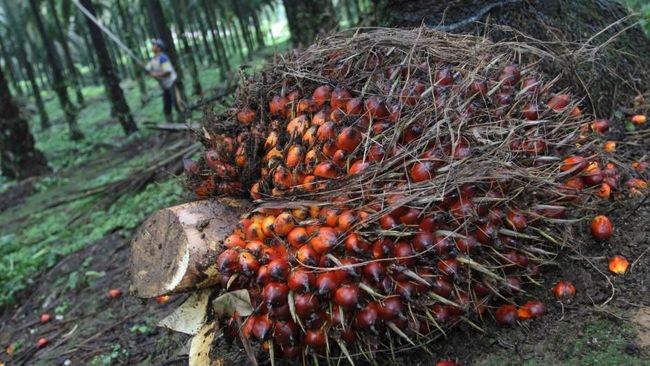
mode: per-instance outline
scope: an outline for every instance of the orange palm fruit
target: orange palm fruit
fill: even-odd
[[[290,233],[295,226],[295,221],[291,213],[287,212],[283,212],[283,213],[277,216],[274,221],[273,228],[274,233],[279,236],[283,237]]]
[[[338,170],[336,166],[332,163],[325,161],[327,162],[322,162],[317,165],[314,170],[314,175],[317,177],[322,178],[326,178],[330,179],[335,178],[338,176]]]
[[[238,112],[236,117],[238,122],[242,124],[243,125],[250,125],[253,121],[255,117],[255,111],[250,108],[250,107],[247,106]]]
[[[287,152],[285,160],[286,166],[291,169],[295,168],[298,165],[303,162],[305,155],[305,148],[300,145],[292,145]]]

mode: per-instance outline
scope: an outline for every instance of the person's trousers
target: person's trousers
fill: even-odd
[[[163,88],[163,111],[166,116],[171,115],[172,111],[172,108],[175,108],[180,115],[181,112],[176,99],[175,83],[169,88]]]

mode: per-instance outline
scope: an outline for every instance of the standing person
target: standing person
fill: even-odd
[[[182,111],[179,104],[180,102],[175,83],[177,79],[177,75],[171,62],[167,54],[164,53],[166,46],[162,40],[155,38],[152,42],[152,49],[154,57],[146,66],[147,71],[149,71],[150,75],[158,80],[163,90],[163,109],[166,121],[170,123],[173,122],[172,113],[173,106],[177,111],[179,123],[182,123]]]

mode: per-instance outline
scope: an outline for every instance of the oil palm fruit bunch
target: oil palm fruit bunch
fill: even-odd
[[[538,72],[534,47],[523,49],[469,36],[448,35],[426,30],[383,30],[329,38],[308,49],[290,55],[255,76],[243,81],[237,99],[238,107],[206,123],[203,139],[206,149],[199,162],[187,162],[188,186],[200,197],[224,195],[248,195],[260,205],[240,222],[225,241],[215,264],[221,277],[221,291],[248,290],[254,312],[245,318],[235,314],[221,319],[226,336],[257,345],[275,357],[366,357],[375,353],[427,345],[459,323],[479,329],[484,320],[508,326],[544,315],[546,306],[526,293],[553,251],[552,245],[570,239],[569,219],[612,198],[646,190],[644,171],[625,168],[601,148],[609,129],[609,121],[590,117],[569,90],[556,88],[557,78]]]

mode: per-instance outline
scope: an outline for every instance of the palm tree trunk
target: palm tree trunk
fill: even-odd
[[[43,153],[35,147],[34,139],[29,128],[29,125],[25,119],[21,117],[20,112],[13,99],[1,68],[0,71],[0,129],[2,132],[0,135],[0,172],[6,177],[20,180],[32,176],[44,174],[50,171],[45,157]]]
[[[98,26],[87,17],[88,26],[93,45],[97,54],[101,73],[105,81],[108,96],[119,121],[124,131],[128,135],[138,130],[134,121],[122,90],[119,84],[119,79],[116,74],[111,62],[107,46],[102,32]],[[81,0],[81,4],[92,14],[95,15],[95,11],[91,0]]]
[[[116,3],[117,9],[121,19],[122,27],[125,32],[124,33],[126,43],[129,48],[138,54],[140,53],[134,39],[134,34],[130,19],[125,8],[124,7],[121,0],[117,0]],[[143,69],[133,61],[131,63],[132,70],[138,85],[141,103],[144,104],[146,97],[146,84],[143,75]]]
[[[92,70],[97,70],[98,66],[93,52],[91,52],[92,48],[87,32],[83,32],[83,36],[82,37],[84,42],[85,50],[85,55],[87,60],[91,64]],[[97,73],[93,72],[89,72],[92,84],[96,85],[100,83],[98,79]]]
[[[70,80],[74,87],[76,94],[77,103],[82,107],[85,103],[82,91],[82,85],[79,73],[74,64],[70,51],[67,36],[62,27],[57,13],[55,5],[53,0],[48,0],[48,7],[52,17],[54,20],[55,27],[57,31],[57,37],[63,49],[64,57],[69,73]]]
[[[77,116],[75,108],[70,100],[62,70],[61,63],[45,28],[39,8],[36,0],[29,0],[30,5],[38,31],[41,37],[48,59],[47,61],[50,66],[54,85],[52,85],[59,100],[60,105],[64,112],[66,120],[68,124],[70,137],[73,140],[79,140],[85,138],[77,122]]]
[[[37,76],[34,70],[33,63],[29,62],[25,49],[26,48],[20,46],[16,47],[16,43],[20,45],[25,44],[22,32],[13,32],[13,38],[6,38],[12,43],[11,46],[17,56],[20,68],[25,68],[25,73],[30,84],[40,119],[40,127],[44,130],[50,127],[50,122],[44,105],[37,80]],[[13,10],[12,6],[10,6],[8,0],[4,0],[3,3],[4,7],[10,26],[14,29],[24,29],[19,19],[17,19]]]
[[[259,17],[256,11],[253,11],[251,15],[255,32],[256,40],[258,47],[258,49],[263,48],[265,45],[264,35],[263,34]]]
[[[191,48],[187,39],[187,36],[183,19],[184,13],[180,14],[177,12],[173,12],[178,28],[178,34],[177,35],[181,42],[183,49],[184,53],[189,61],[190,68],[190,72],[193,83],[194,94],[198,95],[202,95],[202,90],[201,85],[199,79],[197,67],[194,53],[192,48]]]
[[[216,23],[216,18],[214,15],[213,8],[208,2],[204,0],[202,4],[206,17],[209,30],[212,36],[213,44],[215,48],[219,65],[220,77],[223,81],[226,78],[225,73],[229,68],[228,60],[223,48],[223,43],[218,34]]]
[[[196,19],[200,33],[201,33],[201,38],[206,53],[209,59],[212,64],[216,63],[216,60],[208,39],[207,33],[205,24],[200,14],[196,12],[193,12],[194,18]]]
[[[295,47],[303,47],[309,45],[319,35],[325,34],[336,27],[336,20],[331,0],[327,0],[319,2],[296,0],[283,0],[287,18],[291,34],[291,40]]]
[[[7,74],[10,81],[18,95],[23,96],[24,92],[20,84],[15,71],[14,70],[12,59],[9,55],[9,53],[1,37],[0,38],[0,56],[4,61],[5,68],[8,72]]]

